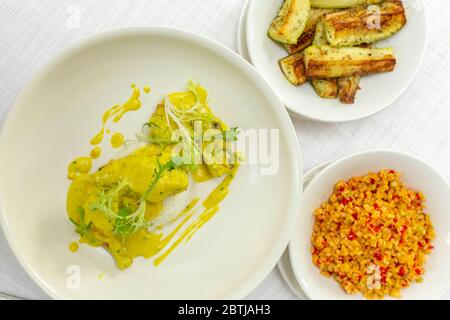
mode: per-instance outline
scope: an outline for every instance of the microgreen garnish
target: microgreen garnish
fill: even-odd
[[[114,233],[123,237],[126,237],[134,233],[140,228],[150,226],[150,224],[145,221],[146,205],[146,199],[166,171],[170,171],[185,166],[189,169],[190,162],[186,161],[183,157],[174,157],[163,165],[158,162],[158,166],[154,170],[154,177],[148,187],[139,200],[137,209],[133,212],[131,208],[127,207],[120,207],[117,212],[114,211],[113,206],[114,201],[121,191],[122,191],[126,188],[130,188],[130,183],[124,180],[120,181],[116,187],[106,192],[102,190],[98,195],[98,201],[90,204],[90,210],[97,210],[103,213],[114,221]]]
[[[80,236],[84,236],[88,237],[89,235],[89,230],[90,232],[92,226],[92,222],[89,222],[87,225],[85,222],[85,212],[83,208],[82,207],[78,207],[77,210],[79,214],[79,221],[78,223],[73,220],[74,219],[69,218],[72,223],[76,226],[75,230]]]

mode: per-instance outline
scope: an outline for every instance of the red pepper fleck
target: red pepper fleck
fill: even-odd
[[[402,235],[406,232],[408,227],[406,226],[408,225],[403,225],[401,228],[400,233],[401,231]]]
[[[358,237],[357,236],[353,231],[350,231],[347,236],[348,239],[350,240],[354,240]]]
[[[358,214],[357,213],[353,213],[352,216],[355,220],[358,220]]]
[[[381,261],[383,258],[382,254],[379,252],[375,252],[374,254],[374,258],[379,261]]]
[[[393,220],[396,224],[398,222],[398,218],[395,217]]]
[[[393,173],[391,174],[395,173],[395,171],[391,169],[390,171],[389,169],[389,173]]]
[[[421,271],[420,268],[416,268],[415,271],[417,275],[421,275]]]
[[[350,199],[344,198],[341,200],[341,202],[343,205],[347,205],[350,201]]]
[[[373,178],[371,178],[370,181],[371,184],[374,184],[375,183],[375,179]]]
[[[424,247],[422,243],[419,241],[418,244],[419,248],[423,248]]]
[[[341,192],[342,192],[346,189],[345,188],[344,186],[340,186],[339,188],[338,186],[338,191]]]
[[[434,246],[431,245],[427,248],[430,250],[434,249]]]
[[[374,207],[377,211],[379,209],[379,205],[376,203],[375,202]]]
[[[376,232],[379,232],[381,228],[381,226],[379,226],[371,225],[372,229]]]
[[[400,276],[404,276],[406,272],[405,268],[403,267],[402,266],[399,270],[398,275]]]
[[[421,200],[420,194],[418,193],[416,193],[416,198],[417,200]]]

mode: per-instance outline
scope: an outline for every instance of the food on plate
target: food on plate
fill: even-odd
[[[327,14],[324,18],[324,28],[328,43],[333,46],[340,47],[356,46],[357,45],[371,43],[390,37],[401,29],[406,23],[406,17],[404,8],[402,2],[385,2],[379,6],[374,6],[374,9],[362,8],[358,8],[341,11]]]
[[[295,44],[303,32],[308,21],[310,10],[310,5],[309,0],[285,0],[276,17],[271,24],[269,31],[269,36],[276,41],[287,44]]]
[[[327,13],[334,11],[330,9],[311,9],[308,21],[306,26],[301,36],[300,36],[295,44],[283,44],[288,53],[291,54],[297,53],[301,51],[312,44],[316,33],[316,26],[320,19]]]
[[[302,84],[307,81],[303,58],[304,60],[303,53],[297,53],[291,55],[284,58],[279,61],[280,66],[283,73],[290,83],[294,85],[298,85]]]
[[[386,0],[310,0],[311,7],[314,8],[333,8],[340,9],[358,6],[365,6],[369,5],[378,4]]]
[[[311,79],[311,83],[315,90],[318,95],[323,98],[336,98],[338,94],[338,82],[336,78],[331,79]],[[313,45],[321,46],[327,44],[326,38],[324,32],[323,24],[323,20],[321,19],[317,24],[313,41]]]
[[[304,20],[305,3],[290,1],[286,0],[280,10],[279,14],[270,27],[269,32],[270,37],[284,47],[289,55],[279,61],[281,70],[287,80],[292,84],[298,86],[309,80],[318,96],[325,98],[338,98],[342,104],[353,104],[361,81],[361,77],[376,73],[393,71],[396,65],[396,59],[392,48],[375,48],[375,42],[388,38],[400,30],[407,22],[405,11],[401,0],[310,0],[310,6],[308,18]],[[295,25],[295,21],[302,26],[293,33],[289,33],[290,38],[279,36],[287,29],[287,25]],[[303,54],[304,60],[304,66],[299,65],[298,58]],[[295,14],[301,7],[303,14]]]
[[[304,52],[304,62],[306,70],[306,75],[311,78],[331,78],[353,76],[357,75],[361,76],[376,73],[393,71],[396,63],[396,59],[391,48],[369,48],[349,47],[337,48],[329,46],[310,46]]]
[[[358,75],[359,76],[346,77],[338,78],[338,92],[339,92],[338,96],[341,102],[346,104],[350,104],[354,103],[354,98],[355,100],[356,93],[359,88],[359,85],[361,77]]]
[[[229,192],[229,187],[239,167],[238,155],[231,146],[237,138],[238,128],[230,128],[214,114],[208,104],[206,90],[200,86],[190,82],[186,91],[166,95],[145,124],[134,151],[104,164],[96,172],[90,172],[92,165],[92,158],[83,157],[69,165],[69,177],[72,181],[67,196],[67,210],[70,221],[75,225],[75,231],[80,235],[80,242],[95,247],[103,247],[113,256],[119,269],[126,269],[132,264],[135,257],[154,258],[153,265],[158,265],[182,242],[187,242],[204,225],[210,220],[219,209],[219,205]],[[191,184],[212,180],[217,185],[202,203],[198,197],[186,201],[183,205],[185,209],[180,212],[165,208],[166,200],[187,190]],[[134,93],[130,101],[135,108],[116,107],[108,110],[103,117],[102,130],[92,142],[96,146],[107,131],[108,120],[123,116],[125,110],[137,110],[141,103],[138,88],[134,87]],[[76,247],[71,243],[71,250]],[[124,139],[120,138],[120,146]],[[221,178],[217,182],[213,178]]]
[[[337,78],[333,78],[331,79],[311,79],[311,82],[314,88],[314,89],[319,96],[323,98],[336,98],[338,95],[338,80]]]
[[[367,298],[378,299],[388,295],[399,298],[401,289],[405,288],[414,282],[420,283],[425,272],[426,255],[432,252],[433,246],[434,230],[429,214],[425,213],[425,196],[420,192],[409,188],[401,181],[399,173],[393,170],[383,170],[352,178],[346,181],[339,181],[334,187],[333,193],[314,213],[315,220],[311,240],[312,261],[320,270],[321,274],[335,279],[347,293],[352,294],[360,292]]]

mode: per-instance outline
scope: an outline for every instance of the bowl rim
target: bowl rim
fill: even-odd
[[[138,35],[155,35],[172,37],[191,43],[192,45],[206,47],[219,56],[238,67],[242,73],[248,76],[260,92],[264,92],[272,110],[278,117],[281,129],[285,131],[285,141],[287,148],[292,151],[290,165],[294,171],[291,175],[295,177],[291,182],[293,195],[302,193],[302,183],[303,161],[297,135],[292,122],[280,99],[267,82],[256,70],[253,66],[231,49],[220,43],[207,37],[183,30],[170,27],[152,26],[141,26],[139,27],[130,27],[118,28],[93,34],[75,42],[62,50],[41,66],[24,86],[9,110],[6,118],[0,130],[0,176],[2,176],[4,159],[2,155],[6,151],[6,142],[12,133],[12,129],[19,110],[25,107],[22,102],[37,86],[45,75],[66,59],[94,45],[98,42]],[[273,247],[270,255],[264,259],[264,263],[254,274],[232,292],[223,299],[240,299],[246,296],[262,282],[276,265],[288,245],[294,226],[301,199],[297,196],[292,196],[287,205],[291,212],[286,215],[286,220],[281,225],[281,229],[276,243]],[[3,199],[2,184],[0,182],[0,225],[7,242],[18,262],[35,283],[50,297],[56,299],[65,299],[62,293],[58,292],[34,271],[33,267],[28,264],[28,260],[18,248],[8,221]]]
[[[291,115],[299,118],[326,123],[343,123],[356,121],[370,117],[386,109],[390,106],[402,96],[410,86],[415,79],[423,63],[429,40],[428,29],[429,31],[426,8],[422,0],[418,0],[420,4],[421,11],[423,11],[424,27],[424,37],[423,44],[419,58],[419,60],[412,75],[405,83],[402,89],[390,100],[381,107],[375,110],[372,110],[366,114],[352,117],[345,119],[325,119],[321,117],[310,115],[299,110],[284,99],[281,95],[276,92],[280,99],[288,110]],[[248,0],[246,26],[246,39],[250,60],[253,66],[259,71],[258,67],[255,63],[255,51],[254,47],[249,39],[253,29],[251,21],[255,20],[254,13],[254,7],[257,2],[256,0]]]
[[[362,155],[381,154],[387,154],[404,157],[408,159],[407,161],[412,161],[417,162],[426,167],[431,171],[435,173],[438,178],[447,186],[448,193],[450,194],[450,182],[442,175],[428,162],[408,152],[391,149],[370,149],[365,151],[354,152],[331,161],[318,173],[314,177],[303,190],[301,207],[299,211],[298,218],[307,213],[302,212],[303,202],[303,195],[310,186],[318,181],[336,166],[351,159]],[[298,257],[298,254],[295,253],[297,248],[294,240],[293,240],[300,231],[298,228],[298,219],[295,227],[293,231],[291,240],[288,246],[290,262],[296,280],[302,289],[308,299],[322,299],[314,295],[313,295],[305,284],[299,280],[303,278],[299,265],[299,260],[292,257]],[[441,299],[450,288],[450,280],[440,297]],[[307,263],[312,263],[309,259]],[[309,234],[312,230],[308,230]],[[404,298],[400,298],[401,301]]]

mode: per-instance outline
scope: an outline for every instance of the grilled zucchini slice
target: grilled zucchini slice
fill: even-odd
[[[313,8],[332,8],[341,9],[359,6],[365,6],[374,4],[378,4],[384,1],[385,0],[310,0],[312,9]]]
[[[333,78],[331,79],[311,79],[311,82],[317,95],[323,98],[327,98],[332,99],[336,98],[338,95],[338,80],[337,78]]]
[[[302,84],[307,81],[303,59],[303,53],[295,53],[297,54],[290,55],[280,60],[279,63],[281,69],[287,80],[292,84],[297,86]]]
[[[395,1],[391,2],[384,2],[379,7],[379,11],[372,11],[367,8],[357,8],[326,14],[324,20],[324,25],[328,43],[333,46],[341,47],[354,46],[362,44],[375,42],[391,36],[400,30],[406,24],[406,17],[404,8],[401,1]]]
[[[323,18],[319,20],[316,26],[315,33],[312,44],[317,46],[321,46],[326,45],[328,44],[325,33],[324,27]]]
[[[359,76],[353,76],[351,77],[343,77],[338,79],[338,96],[341,102],[347,104],[353,104],[355,99],[356,93],[359,88],[359,85],[361,77]]]
[[[295,44],[303,32],[308,21],[310,10],[310,0],[285,0],[285,1],[279,11],[277,16],[273,21],[269,29],[269,36],[274,40],[282,43],[291,44]]]
[[[320,97],[325,98],[336,98],[338,94],[338,86],[337,79],[336,78],[332,79],[311,79],[311,82],[316,92]],[[327,45],[327,41],[324,32],[323,24],[323,20],[321,20],[317,23],[313,44],[319,46],[323,45]]]
[[[306,70],[306,76],[312,78],[330,78],[345,77],[357,75],[366,75],[374,73],[393,71],[396,63],[392,48],[367,48],[351,47],[337,48],[329,46],[315,46],[313,45],[304,50],[304,63]]]
[[[291,54],[297,53],[303,50],[309,46],[313,43],[314,36],[316,32],[316,26],[320,19],[326,14],[335,11],[331,9],[311,9],[308,21],[304,31],[295,44],[285,44],[284,46],[288,53]]]

